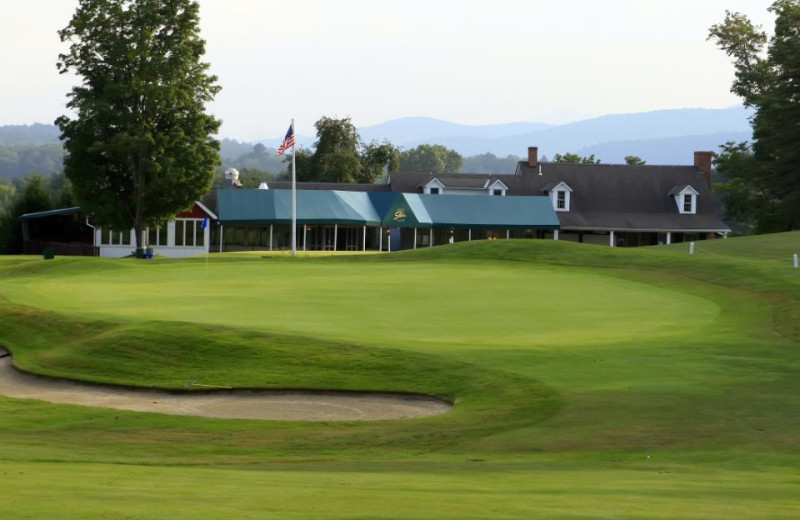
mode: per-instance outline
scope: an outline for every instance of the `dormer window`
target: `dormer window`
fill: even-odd
[[[440,181],[436,178],[434,178],[422,187],[425,194],[435,194],[433,195],[443,194],[444,192],[445,185]]]
[[[694,196],[690,194],[684,194],[683,213],[694,213],[693,209],[694,203]]]
[[[557,195],[556,200],[556,209],[559,210],[566,210],[566,191],[557,191],[556,194]]]
[[[564,182],[561,182],[557,184],[549,184],[544,190],[550,197],[555,211],[560,212],[569,212],[571,203],[571,194],[573,190]]]
[[[505,196],[508,189],[508,186],[500,180],[498,179],[490,183],[491,179],[489,179],[484,186],[488,191],[491,196]]]
[[[668,195],[674,197],[677,208],[680,214],[696,214],[697,210],[697,199],[699,192],[689,185],[682,186],[676,186],[670,191]]]

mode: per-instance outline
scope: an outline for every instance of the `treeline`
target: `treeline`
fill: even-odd
[[[33,172],[48,174],[61,172],[63,163],[63,149],[59,142],[59,131],[54,125],[34,124],[32,125],[14,125],[0,126],[0,178],[8,179],[27,175]]]
[[[388,172],[417,172],[440,173],[446,172],[512,174],[521,158],[515,155],[500,157],[490,153],[464,157],[456,151],[438,144],[422,144],[406,150],[387,141],[364,143],[349,118],[342,119],[323,117],[316,123],[317,139],[313,146],[297,148],[298,180],[309,182],[375,182]],[[0,179],[12,179],[36,172],[47,175],[62,172],[63,150],[61,144],[52,142],[58,139],[57,129],[48,125],[0,127]],[[229,168],[236,168],[245,187],[257,187],[262,182],[288,179],[290,175],[290,163],[286,157],[277,157],[275,148],[229,139],[220,139],[221,164],[217,169],[216,187],[224,184],[224,171]],[[581,162],[587,164],[599,163],[593,156],[585,157],[567,153],[554,155],[554,162]],[[644,163],[637,157],[627,157],[626,162],[634,164],[630,159]]]
[[[59,144],[26,145],[12,146],[0,144],[0,178],[8,179],[27,175],[33,172],[43,172],[48,174],[60,172],[63,166],[63,147]]]

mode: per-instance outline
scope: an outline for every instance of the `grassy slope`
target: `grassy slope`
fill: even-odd
[[[107,466],[67,466],[87,478],[73,506],[90,518],[102,518],[97,498],[129,500],[153,486],[169,488],[171,517],[199,517],[188,505],[197,492],[213,493],[216,479],[233,480],[244,494],[267,485],[274,491],[245,501],[244,510],[259,518],[278,517],[524,517],[538,514],[562,518],[708,518],[792,518],[799,510],[790,490],[796,485],[798,410],[798,273],[787,267],[799,234],[713,242],[689,259],[684,246],[632,251],[548,243],[502,242],[454,246],[388,256],[294,263],[241,256],[212,262],[208,283],[201,262],[166,262],[141,268],[120,262],[34,262],[17,259],[0,260],[0,295],[64,313],[60,316],[4,304],[3,337],[26,367],[94,379],[108,377],[130,383],[176,386],[202,368],[206,379],[246,385],[373,387],[439,393],[461,400],[452,415],[403,423],[305,425],[176,418],[147,414],[110,414],[106,411],[1,399],[0,469],[42,478],[55,468],[25,461],[48,460],[253,464],[262,471],[176,474],[168,470],[129,471]],[[269,268],[268,287],[306,288],[295,300],[276,305],[262,295],[216,325],[202,327],[154,319],[206,320],[209,305],[192,294],[178,312],[162,284],[207,287],[226,272],[238,291],[260,290],[257,273]],[[147,294],[153,287],[139,288],[143,279],[156,283],[158,315],[133,304],[120,322],[100,289],[70,313],[74,288],[93,281],[101,288],[109,281]],[[542,311],[560,294],[580,311],[534,321],[537,334],[503,317],[530,309]],[[451,323],[460,307],[497,319],[503,325],[493,329],[470,318]],[[89,500],[81,494],[106,475],[120,485]],[[124,509],[134,518],[158,518],[152,507],[130,503]],[[416,327],[393,339],[385,329],[416,317]],[[360,328],[329,322],[367,311]],[[302,324],[288,322],[283,307],[307,314]],[[71,486],[56,486],[52,498],[76,495]],[[631,322],[654,314],[653,306],[666,310],[645,324]],[[213,508],[201,510],[200,518],[224,518]],[[297,358],[285,353],[301,352],[306,362],[298,372]],[[231,308],[219,286],[219,309]],[[320,490],[308,505],[304,489]],[[354,278],[339,286],[337,272]],[[439,310],[451,313],[447,320],[435,319]],[[204,345],[188,355],[185,345]],[[375,321],[390,312],[389,325]],[[650,300],[637,297],[643,291],[656,295]],[[25,496],[25,478],[15,488]],[[367,277],[368,287],[351,287]],[[121,359],[124,368],[107,371]]]

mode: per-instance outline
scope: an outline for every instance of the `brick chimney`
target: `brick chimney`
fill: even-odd
[[[528,147],[528,163],[530,167],[534,167],[538,166],[539,162],[538,157],[538,147]]]
[[[706,180],[710,189],[712,183],[711,178],[712,162],[713,152],[709,151],[694,151],[694,166],[705,174]]]

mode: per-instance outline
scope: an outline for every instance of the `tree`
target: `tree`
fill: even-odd
[[[6,181],[0,180],[0,215],[1,217],[6,208],[8,208],[15,195],[16,191],[14,185]]]
[[[312,157],[312,166],[318,178],[325,182],[336,182],[340,183],[357,182],[361,177],[361,163],[359,155],[360,138],[356,129],[349,117],[341,119],[323,117],[314,124],[317,131],[317,139],[314,153]]]
[[[629,155],[624,158],[626,165],[637,166],[646,165],[646,161],[645,161],[638,156],[633,155]]]
[[[407,172],[422,172],[433,173],[456,172],[460,170],[463,162],[462,156],[456,151],[441,145],[422,144],[412,149],[402,152],[398,171]]]
[[[58,69],[62,73],[74,72],[82,81],[69,92],[67,106],[76,114],[74,119],[64,115],[57,120],[66,152],[64,167],[80,206],[98,224],[115,229],[136,229],[136,247],[141,248],[144,227],[162,223],[207,193],[213,181],[214,168],[219,162],[219,143],[213,139],[221,122],[205,112],[205,106],[219,90],[214,76],[208,74],[208,64],[201,61],[206,46],[199,34],[199,5],[192,0],[81,0],[69,26],[58,32],[62,42],[70,42],[69,52],[59,55]]]
[[[495,156],[493,153],[486,153],[464,158],[461,170],[462,172],[477,173],[499,173],[512,174],[516,169],[517,165],[521,158],[514,155],[508,155],[504,158]]]
[[[295,159],[297,180],[305,182],[360,183],[372,183],[383,173],[384,167],[392,171],[398,163],[399,150],[387,141],[382,143],[372,142],[367,145],[363,145],[357,130],[349,117],[340,119],[327,117],[323,117],[314,124],[317,131],[317,140],[314,145],[314,151],[297,147]],[[291,157],[287,157],[286,162],[291,164]],[[291,175],[290,165],[287,174]]]
[[[389,142],[385,140],[382,144],[374,141],[363,146],[361,156],[364,169],[368,176],[373,179],[380,177],[385,171],[389,173],[397,171],[400,165],[401,151]]]
[[[775,197],[766,196],[770,189],[766,182],[767,176],[760,174],[764,165],[757,159],[750,144],[729,142],[721,146],[721,151],[714,156],[713,164],[721,182],[714,187],[720,193],[724,203],[724,214],[726,219],[751,224],[752,231],[756,233],[764,233],[774,229],[779,229],[783,218],[782,206]]]
[[[722,190],[723,201],[734,208],[738,206],[745,191],[754,210],[749,212],[755,230],[762,232],[782,231],[800,228],[800,152],[796,144],[800,141],[800,65],[800,0],[777,0],[768,9],[776,15],[774,35],[770,38],[743,14],[727,11],[724,22],[710,27],[709,36],[733,61],[736,76],[730,90],[741,97],[745,105],[756,109],[750,121],[753,128],[753,143],[727,144],[716,163],[734,174],[732,179]]]
[[[600,164],[600,160],[595,158],[594,154],[586,157],[581,156],[577,154],[569,153],[562,154],[556,153],[553,158],[553,162],[558,163],[585,164]]]

